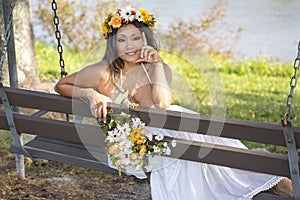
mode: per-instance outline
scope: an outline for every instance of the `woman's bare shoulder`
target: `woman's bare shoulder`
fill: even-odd
[[[101,62],[94,63],[85,67],[78,72],[81,73],[88,74],[92,76],[97,76],[97,77],[105,75],[108,75],[109,71],[109,66],[106,61],[99,61]]]
[[[93,70],[97,71],[100,70],[104,70],[109,67],[108,63],[106,61],[102,61],[88,65],[81,70],[90,70],[95,71]]]

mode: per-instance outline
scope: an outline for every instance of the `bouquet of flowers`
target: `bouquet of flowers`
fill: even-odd
[[[162,155],[171,155],[171,150],[168,143],[162,139],[164,139],[164,135],[153,135],[147,132],[145,128],[145,123],[141,121],[141,119],[137,117],[133,117],[129,114],[122,112],[115,115],[111,109],[108,112],[107,119],[106,123],[101,122],[100,124],[102,128],[106,138],[107,150],[113,165],[118,168],[119,174],[126,171],[126,166],[133,166],[137,170],[143,169],[148,172],[152,170],[152,165],[147,162],[147,156]],[[171,141],[172,147],[176,147],[176,140]]]

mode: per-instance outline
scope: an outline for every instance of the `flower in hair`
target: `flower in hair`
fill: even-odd
[[[124,21],[126,23],[134,21],[135,17],[136,11],[134,8],[130,7],[126,7],[125,9],[120,10],[120,16]]]
[[[120,28],[123,24],[127,24],[136,20],[139,22],[146,24],[148,27],[152,28],[154,27],[155,19],[152,14],[149,14],[145,9],[141,8],[140,7],[137,11],[135,8],[129,6],[127,7],[122,9],[118,9],[113,13],[109,13],[109,15],[104,20],[102,24],[102,29],[104,37],[107,38],[109,33],[110,33],[115,29]]]

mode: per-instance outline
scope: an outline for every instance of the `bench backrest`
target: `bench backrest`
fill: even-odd
[[[141,107],[136,108],[128,108],[129,112],[138,116],[149,126],[158,127],[168,129],[192,132],[200,134],[208,134],[210,127],[221,127],[220,137],[233,138],[248,141],[281,146],[286,146],[284,136],[280,125],[234,119],[220,119],[211,117],[172,111],[164,111]],[[219,145],[213,145],[206,143],[184,140],[177,140],[177,147],[172,150],[171,157],[225,166],[259,172],[290,177],[289,165],[287,156],[274,153],[262,152]],[[57,119],[43,118],[22,114],[14,114],[14,119],[18,132],[22,132],[65,141],[77,143],[82,143],[82,138],[78,135],[78,131],[86,133],[85,142],[92,146],[95,145],[104,145],[104,138],[101,129],[97,126],[82,124],[78,124]],[[88,105],[78,99],[74,99],[63,97],[59,95],[20,89],[5,88],[9,101],[11,105],[33,109],[46,110],[61,113],[65,113],[82,116],[92,117]],[[0,129],[10,130],[5,117],[5,112],[0,112]],[[300,144],[300,128],[294,127],[295,137],[298,149]],[[203,151],[209,151],[208,155],[204,157],[199,157],[199,151],[200,147]],[[128,110],[117,105],[110,105],[117,110]]]

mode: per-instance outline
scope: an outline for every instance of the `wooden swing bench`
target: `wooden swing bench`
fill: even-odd
[[[29,109],[40,110],[31,115],[12,113],[13,123],[15,124],[8,123],[9,112],[0,112],[0,129],[9,130],[15,126],[18,133],[24,133],[36,135],[34,139],[23,146],[19,146],[14,142],[10,149],[11,152],[21,154],[35,158],[40,158],[103,171],[107,172],[116,173],[116,170],[112,169],[107,166],[106,153],[103,134],[101,128],[97,125],[89,125],[63,120],[53,119],[42,117],[48,111],[79,116],[92,117],[87,104],[80,100],[63,97],[59,95],[20,89],[4,87],[2,90],[6,93],[8,101],[10,105]],[[225,119],[225,121],[212,119],[208,116],[202,116],[171,111],[163,111],[152,109],[139,107],[126,109],[129,112],[135,114],[148,125],[154,127],[198,133],[199,134],[207,134],[209,126],[223,126],[220,137],[230,138],[267,144],[271,144],[285,147],[286,145],[282,126],[279,125],[233,119]],[[171,157],[198,162],[202,162],[211,164],[252,171],[282,176],[291,177],[288,156],[280,154],[231,147],[177,139],[177,146],[172,151]],[[267,192],[263,192],[255,196],[255,200],[266,199],[278,200],[291,199],[279,196]],[[294,127],[294,131],[297,148],[299,150],[300,138],[300,128]],[[198,157],[199,148],[210,151],[205,157]],[[110,105],[115,109],[119,110],[124,108],[114,105]],[[194,124],[198,124],[197,130],[191,130]],[[84,133],[85,137],[83,143],[82,135],[79,136],[78,132]],[[6,102],[2,99],[1,103],[5,104]]]

